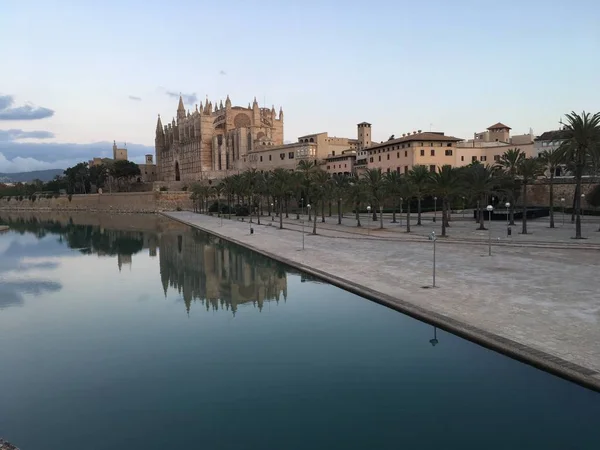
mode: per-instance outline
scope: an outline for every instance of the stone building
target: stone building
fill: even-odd
[[[192,181],[216,178],[245,169],[248,153],[283,145],[283,112],[281,108],[278,116],[273,108],[260,108],[255,98],[253,103],[246,108],[232,105],[228,95],[224,105],[222,101],[217,105],[207,100],[205,104],[200,103],[192,113],[186,112],[182,98],[180,97],[176,118],[166,125],[162,124],[160,115],[157,122],[155,140],[157,178],[161,181]]]

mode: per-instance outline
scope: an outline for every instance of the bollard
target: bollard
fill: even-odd
[[[250,230],[250,234],[253,234],[254,232],[254,230],[251,226]]]

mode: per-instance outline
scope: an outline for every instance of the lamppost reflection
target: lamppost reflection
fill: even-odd
[[[434,326],[433,329],[434,329],[434,333],[433,338],[429,340],[430,343],[434,348],[439,342],[437,338],[437,327]]]

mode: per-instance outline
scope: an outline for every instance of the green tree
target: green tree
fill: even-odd
[[[289,191],[289,186],[291,175],[290,171],[280,168],[276,168],[272,173],[272,179],[271,192],[277,203],[277,206],[279,218],[279,228],[283,230],[283,221],[282,208],[283,202],[285,197]]]
[[[558,149],[559,158],[564,161],[572,161],[574,165],[574,174],[576,183],[575,196],[576,226],[576,239],[582,239],[581,226],[581,188],[583,175],[586,169],[593,164],[593,160],[598,158],[600,142],[600,112],[593,115],[584,111],[580,116],[574,112],[565,116],[567,122],[564,126],[564,140],[561,144]]]
[[[431,174],[431,191],[442,199],[442,236],[447,237],[446,228],[449,226],[448,221],[448,217],[449,203],[454,196],[458,195],[463,191],[462,178],[459,169],[453,168],[449,165],[445,165],[438,171]]]
[[[141,172],[138,165],[133,162],[126,160],[119,160],[112,162],[112,163],[109,169],[110,176],[117,181],[117,188],[124,187],[128,188],[130,183],[138,176],[142,173]]]
[[[527,234],[527,186],[537,179],[537,177],[543,174],[543,167],[540,160],[537,158],[527,158],[519,160],[518,171],[523,189],[522,205],[523,209],[522,230],[522,234]]]
[[[497,190],[499,181],[497,175],[500,170],[489,166],[485,166],[481,164],[474,164],[464,168],[462,173],[466,188],[470,194],[479,200],[478,204],[479,208],[477,214],[479,221],[479,230],[485,230],[483,210],[487,204],[489,199]]]
[[[402,185],[403,179],[399,172],[395,171],[391,171],[384,174],[384,188],[388,197],[392,199],[392,223],[397,223],[396,218],[396,212],[398,201],[402,196]]]
[[[518,168],[521,160],[525,158],[525,153],[517,148],[513,148],[507,150],[501,157],[497,165],[497,166],[501,168],[510,180],[509,196],[511,205],[510,210],[510,224],[514,226],[514,218],[515,204],[517,199],[520,186],[518,178]]]
[[[373,214],[373,221],[377,221],[377,215],[376,210],[382,208],[385,198],[385,184],[382,172],[380,168],[367,168],[362,177],[367,187],[370,194],[370,200],[374,203]],[[380,213],[380,229],[383,229],[383,218]]]
[[[349,182],[345,195],[346,199],[350,206],[354,208],[357,227],[361,227],[360,217],[359,212],[360,214],[361,205],[369,200],[369,194],[368,187],[362,179],[360,180],[353,180]]]
[[[550,228],[555,228],[554,211],[554,180],[557,169],[563,161],[560,159],[561,155],[555,148],[551,150],[545,150],[539,154],[540,161],[547,169],[549,181],[549,202],[550,224]]]
[[[312,234],[317,235],[316,228],[318,207],[325,204],[328,187],[330,181],[328,173],[319,168],[310,173],[310,186],[309,193],[314,210],[313,225],[313,230]],[[324,220],[324,209],[322,209],[323,213],[323,222]]]
[[[415,165],[408,173],[407,180],[413,186],[417,203],[417,211],[418,215],[417,222],[418,226],[422,225],[421,218],[422,211],[421,202],[424,197],[427,193],[427,189],[429,188],[431,180],[431,174],[428,168],[423,165]]]

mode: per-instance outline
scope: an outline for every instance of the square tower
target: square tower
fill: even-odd
[[[358,144],[357,149],[360,150],[370,147],[371,143],[371,124],[365,122],[357,124]]]

